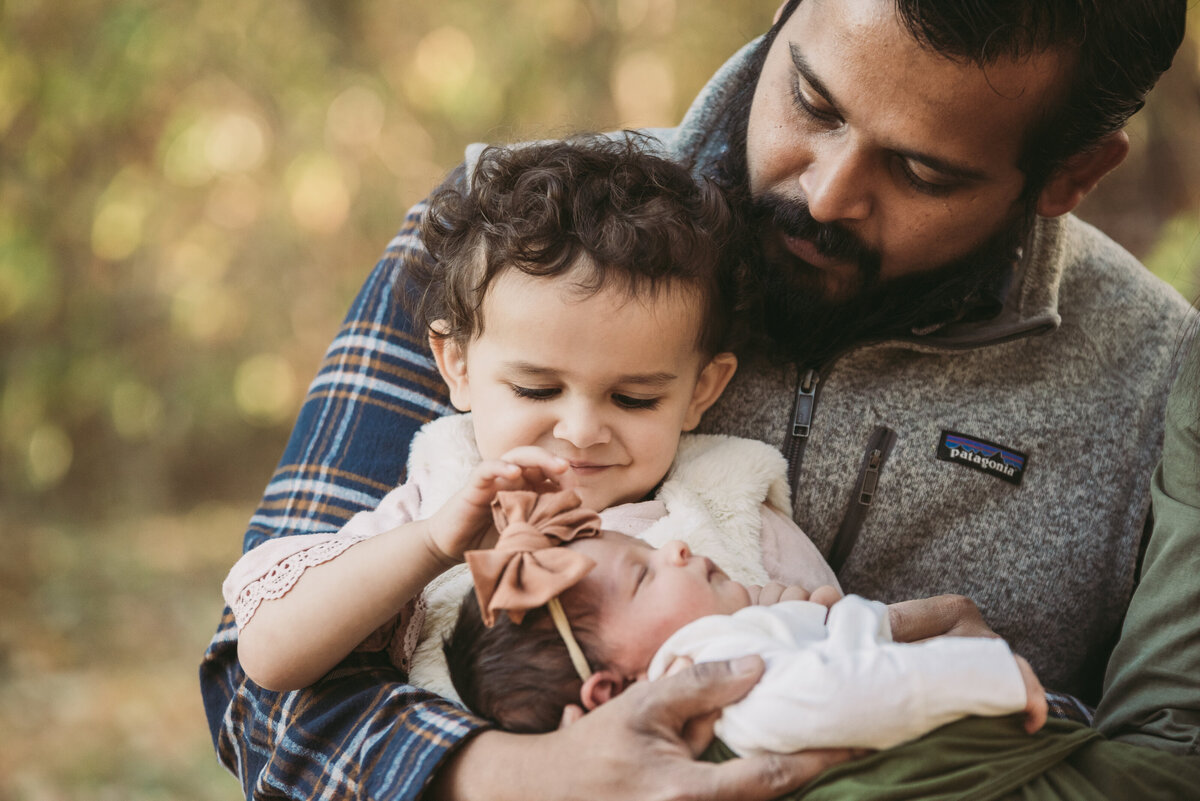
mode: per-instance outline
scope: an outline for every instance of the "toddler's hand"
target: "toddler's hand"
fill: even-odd
[[[1022,657],[1014,655],[1025,685],[1027,695],[1025,712],[1025,729],[1028,733],[1033,734],[1042,728],[1047,720],[1048,712],[1048,704],[1044,689],[1028,661]]]
[[[492,522],[491,504],[498,491],[529,490],[544,492],[573,488],[577,482],[566,460],[553,456],[547,451],[537,446],[524,446],[509,450],[498,459],[481,462],[472,472],[467,484],[428,520],[428,545],[435,556],[447,566],[462,562],[465,551],[486,547],[494,542],[495,532]]]

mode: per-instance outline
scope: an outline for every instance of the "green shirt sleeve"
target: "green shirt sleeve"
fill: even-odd
[[[1119,642],[1109,661],[1102,698],[1094,723],[1108,738],[1184,754],[1200,754],[1200,337],[1196,337],[1168,400],[1163,457],[1153,477],[1152,498],[1154,520],[1139,584],[1133,595]]]

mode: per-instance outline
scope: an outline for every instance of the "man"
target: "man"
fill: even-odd
[[[657,132],[676,159],[728,185],[749,219],[765,337],[705,427],[764,439],[783,448],[792,466],[797,520],[829,557],[846,589],[889,601],[955,592],[977,601],[989,625],[1031,659],[1046,686],[1094,701],[1104,661],[1129,599],[1175,343],[1187,306],[1102,235],[1066,215],[1127,152],[1122,126],[1172,59],[1183,33],[1183,0],[1094,4],[1031,2],[1016,10],[960,1],[791,0],[764,39],[747,47],[713,78],[677,130]],[[759,662],[709,665],[628,692],[560,732],[535,738],[492,731],[448,703],[406,685],[381,657],[358,653],[311,690],[278,697],[247,684],[236,664],[236,634],[228,613],[201,667],[206,706],[219,755],[242,779],[246,796],[414,798],[428,786],[447,798],[769,798],[799,785],[845,753],[806,754],[703,765],[693,763],[714,711],[746,691],[762,669]],[[246,537],[247,549],[268,537],[338,527],[356,510],[370,506],[401,477],[410,434],[425,418],[451,412],[419,332],[411,334],[394,298],[403,257],[420,257],[418,204],[360,294],[310,393],[286,453]],[[968,601],[943,598],[895,607],[895,629],[908,640],[948,631],[987,631]]]

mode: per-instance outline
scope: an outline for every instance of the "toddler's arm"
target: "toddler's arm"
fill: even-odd
[[[267,553],[249,552],[236,564],[223,589],[239,623],[239,659],[247,675],[266,690],[293,690],[314,683],[379,627],[396,617],[430,580],[462,560],[464,551],[485,546],[492,531],[490,504],[498,490],[542,487],[549,481],[565,483],[566,463],[537,448],[520,448],[476,467],[467,485],[428,520],[418,520],[419,492],[411,484],[394,489],[374,511],[358,513],[338,534],[300,536],[266,543]]]

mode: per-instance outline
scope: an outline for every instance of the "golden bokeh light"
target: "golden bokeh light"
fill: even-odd
[[[291,416],[297,400],[296,392],[297,380],[290,364],[280,354],[267,352],[255,355],[242,362],[237,369],[233,388],[236,404],[242,415],[250,422],[263,425],[275,424]]]
[[[248,313],[245,297],[227,286],[198,276],[184,281],[173,293],[170,305],[172,326],[185,340],[211,344],[234,341],[242,335]]]
[[[255,223],[259,217],[263,201],[261,186],[257,181],[246,175],[222,176],[214,182],[208,194],[205,206],[206,217],[220,227],[234,230],[247,228]]]
[[[435,29],[423,36],[416,47],[413,61],[416,77],[430,85],[433,92],[458,90],[470,79],[475,67],[475,47],[470,35],[458,27],[447,25]]]
[[[364,86],[354,85],[341,92],[329,106],[326,121],[326,127],[331,139],[336,142],[354,148],[364,148],[376,145],[383,131],[386,115],[386,108],[378,93]]]
[[[70,467],[74,456],[73,443],[65,431],[60,427],[52,423],[42,423],[33,430],[28,440],[27,457],[27,473],[30,484],[39,489],[43,489],[55,486],[63,479]]]
[[[619,60],[612,74],[612,93],[621,125],[627,127],[653,126],[670,124],[675,98],[675,83],[671,65],[659,54],[652,51],[640,51],[626,55]]]
[[[351,192],[348,175],[343,165],[332,157],[322,154],[310,154],[296,159],[289,167],[287,173],[287,183],[290,188],[290,208],[297,223],[308,231],[319,234],[333,234],[346,222],[351,202]]]
[[[142,440],[159,433],[162,429],[165,418],[162,398],[156,390],[136,380],[124,380],[117,384],[112,391],[110,407],[114,428],[121,437],[128,440]]]
[[[238,111],[226,111],[213,116],[205,121],[204,155],[210,167],[216,172],[235,173],[250,171],[259,166],[266,156],[268,148],[267,131],[261,122],[248,114]]]

